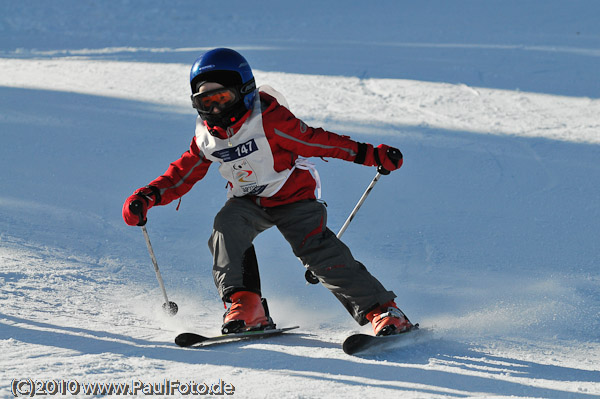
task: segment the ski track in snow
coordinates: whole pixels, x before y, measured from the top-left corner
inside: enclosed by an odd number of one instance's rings
[[[257,391],[259,397],[318,397],[328,392],[353,397],[364,395],[400,395],[412,393],[411,397],[460,397],[492,394],[496,397],[553,397],[563,391],[590,397],[599,394],[596,379],[599,346],[591,343],[575,347],[519,340],[498,338],[490,345],[474,344],[436,334],[424,342],[396,353],[358,357],[345,356],[338,344],[350,330],[336,330],[330,325],[325,328],[304,329],[297,333],[262,341],[224,345],[205,350],[176,348],[171,342],[176,332],[202,324],[206,330],[218,330],[218,323],[206,322],[210,313],[193,311],[204,300],[192,294],[180,303],[181,313],[172,319],[159,312],[158,292],[148,287],[124,286],[118,278],[106,275],[104,267],[89,267],[86,261],[74,259],[72,254],[43,248],[24,248],[20,245],[4,244],[0,251],[4,292],[9,296],[2,299],[1,329],[3,350],[10,355],[4,358],[2,389],[8,391],[8,381],[11,376],[45,379],[66,378],[82,382],[131,381],[162,381],[166,376],[182,381],[215,382],[222,378],[236,386],[236,396],[253,397]],[[279,387],[274,390],[264,386],[265,379],[271,387]]]
[[[0,398],[12,397],[13,379],[74,380],[81,382],[226,382],[235,386],[234,398],[402,397],[411,398],[600,398],[600,291],[598,237],[600,229],[600,105],[597,76],[599,37],[594,2],[573,2],[567,11],[559,1],[547,2],[543,10],[531,3],[505,1],[501,11],[469,1],[469,14],[439,1],[426,5],[386,2],[368,10],[351,3],[314,4],[322,13],[303,5],[233,1],[235,9],[207,3],[205,26],[214,36],[204,41],[188,29],[196,3],[181,1],[165,7],[160,1],[148,1],[143,10],[126,1],[115,2],[117,14],[98,4],[62,0],[55,6],[29,2],[0,5],[0,188]],[[323,287],[304,285],[303,268],[275,229],[264,233],[255,240],[264,292],[277,326],[301,325],[300,329],[280,337],[191,350],[173,345],[175,334],[185,331],[218,334],[223,308],[213,286],[207,242],[214,216],[224,201],[223,181],[214,169],[184,198],[178,212],[173,205],[151,209],[148,229],[169,296],[181,309],[174,318],[161,313],[162,297],[140,230],[123,225],[120,214],[126,196],[158,175],[188,147],[196,117],[189,103],[188,70],[196,54],[218,43],[249,53],[258,84],[270,84],[285,95],[293,112],[307,122],[366,142],[395,144],[405,153],[403,169],[381,179],[343,237],[357,257],[397,295],[401,308],[431,334],[422,342],[377,355],[346,356],[339,345],[349,334],[371,330],[357,325]],[[374,170],[343,162],[317,160],[332,231],[339,228],[374,174]]]

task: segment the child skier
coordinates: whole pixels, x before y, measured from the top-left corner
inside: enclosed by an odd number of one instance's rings
[[[127,198],[123,207],[123,218],[128,225],[145,225],[147,210],[156,205],[165,205],[183,196],[204,176],[212,163],[218,163],[220,173],[228,182],[228,200],[215,218],[209,245],[213,258],[213,277],[220,296],[230,306],[224,317],[222,333],[231,333],[254,329],[266,329],[274,326],[262,297],[253,240],[261,232],[273,226],[277,227],[291,246],[295,255],[343,305],[361,326],[371,321],[375,335],[399,334],[414,327],[394,302],[395,294],[385,289],[380,282],[369,273],[363,264],[354,259],[350,251],[326,225],[326,208],[314,195],[320,186],[317,174],[310,173],[314,166],[301,157],[333,157],[369,166],[379,166],[389,171],[397,169],[403,164],[400,150],[384,145],[372,146],[317,128],[309,127],[291,113],[283,97],[268,86],[256,88],[251,68],[243,56],[231,49],[218,48],[201,55],[192,66],[190,76],[192,106],[198,111],[195,134],[188,151],[170,165],[165,173]]]

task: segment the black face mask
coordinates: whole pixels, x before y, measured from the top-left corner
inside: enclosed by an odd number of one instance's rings
[[[248,111],[245,106],[243,100],[239,100],[228,108],[217,114],[202,112],[198,111],[201,118],[207,123],[209,127],[219,127],[225,129],[231,126],[240,120],[245,114]]]

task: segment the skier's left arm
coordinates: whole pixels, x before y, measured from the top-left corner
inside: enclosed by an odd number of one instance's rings
[[[396,170],[402,166],[402,154],[398,149],[382,144],[376,147],[371,144],[357,142],[349,138],[323,129],[310,127],[296,117],[286,108],[282,106],[278,106],[263,115],[263,119],[265,130],[275,143],[283,149],[304,157],[331,157],[350,161],[368,166],[381,166],[389,171]]]

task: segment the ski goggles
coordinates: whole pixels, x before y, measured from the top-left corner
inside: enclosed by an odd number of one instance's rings
[[[221,112],[236,102],[238,97],[234,90],[224,88],[220,88],[201,93],[196,93],[191,96],[193,107],[202,112],[211,112],[215,107]]]

